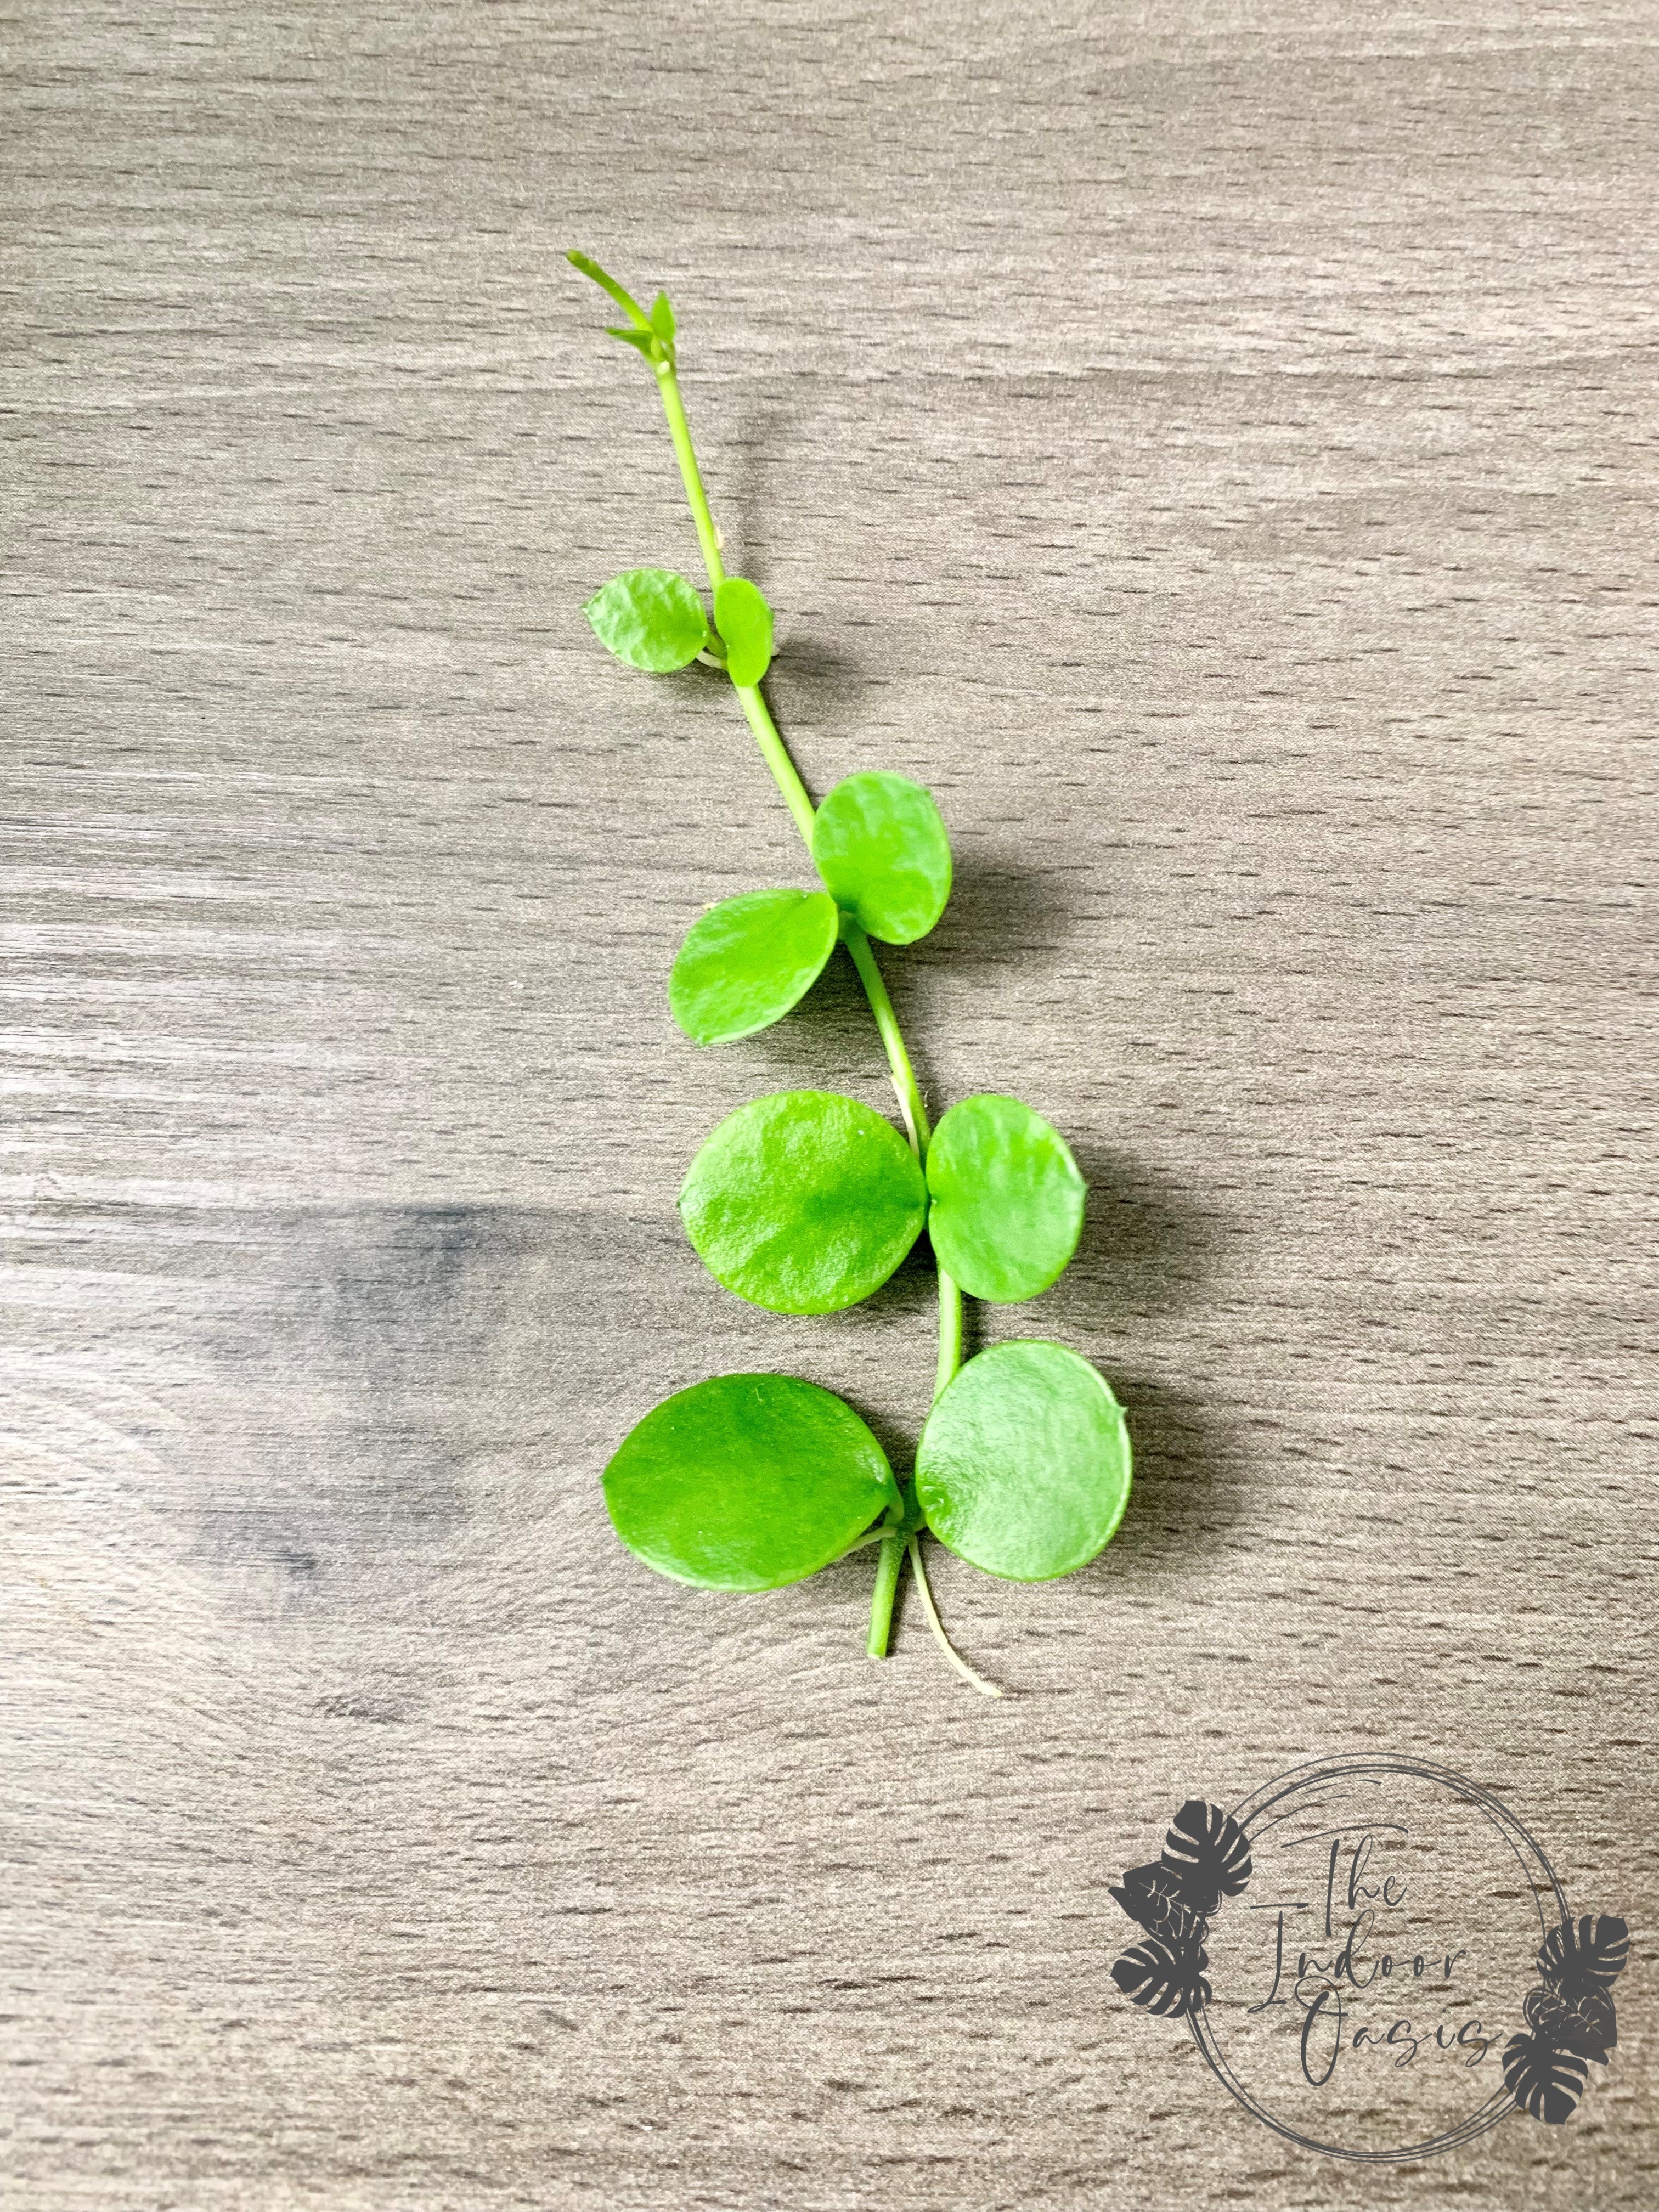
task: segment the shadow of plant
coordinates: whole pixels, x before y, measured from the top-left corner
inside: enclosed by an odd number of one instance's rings
[[[1089,872],[1084,866],[1059,863],[1038,866],[1011,848],[959,840],[951,900],[937,927],[917,951],[929,963],[957,970],[1029,965],[1036,955],[1047,964],[1073,933],[1078,906],[1071,894],[1076,883]]]
[[[1085,1328],[1099,1323],[1103,1312],[1139,1317],[1170,1314],[1188,1302],[1214,1272],[1232,1231],[1226,1217],[1194,1205],[1188,1194],[1140,1158],[1085,1139],[1072,1147],[1089,1190],[1083,1231],[1071,1267],[1050,1296],[1074,1325]]]

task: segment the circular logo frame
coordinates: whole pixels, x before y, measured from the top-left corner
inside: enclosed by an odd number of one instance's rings
[[[1300,1765],[1252,1793],[1228,1813],[1203,1799],[1191,1798],[1176,1812],[1159,1860],[1127,1871],[1110,1894],[1145,1933],[1112,1968],[1113,1980],[1137,2008],[1183,2019],[1207,2066],[1230,2095],[1261,2124],[1306,2151],[1359,2163],[1391,2165],[1457,2150],[1520,2112],[1553,2125],[1570,2118],[1582,2095],[1589,2063],[1607,2064],[1617,2036],[1611,1990],[1629,1954],[1627,1924],[1613,1916],[1586,1915],[1575,1923],[1563,1887],[1539,1840],[1496,1795],[1448,1767],[1400,1753],[1358,1753]],[[1253,1846],[1311,1793],[1331,1784],[1402,1778],[1447,1794],[1482,1818],[1516,1863],[1538,1916],[1538,1984],[1523,2004],[1523,2021],[1502,2053],[1503,2084],[1463,2118],[1430,2138],[1379,2149],[1326,2141],[1273,2112],[1241,2079],[1228,2057],[1212,2014],[1206,1942],[1214,1915],[1248,1886],[1254,1866]]]

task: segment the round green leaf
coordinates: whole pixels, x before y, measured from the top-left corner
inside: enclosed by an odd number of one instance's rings
[[[945,1112],[934,1133],[927,1159],[927,1179],[932,1196],[928,1227],[938,1261],[970,1296],[990,1302],[1015,1304],[1035,1297],[1054,1283],[1070,1261],[1082,1229],[1086,1185],[1066,1143],[1046,1121],[1013,1097],[985,1093],[961,1102]]]
[[[881,1446],[860,1418],[836,1395],[801,1380],[769,1374],[744,1374],[709,1380],[667,1398],[631,1430],[605,1468],[606,1506],[623,1543],[665,1576],[703,1587],[742,1590],[773,1589],[800,1580],[832,1561],[898,1498],[897,1489]]]
[[[1022,1582],[1067,1575],[1095,1556],[1115,1533],[1128,1501],[1132,1452],[1122,1411],[1105,1379],[1079,1355],[1052,1341],[1023,1340],[996,1346],[967,1363],[936,1403],[924,1428],[917,1454],[915,1489],[931,1528],[950,1549],[981,1571]]]
[[[695,1042],[706,1045],[732,1041],[753,1034],[780,1019],[795,1006],[823,970],[838,940],[838,912],[828,893],[781,888],[744,894],[723,902],[699,918],[685,938],[673,963],[669,987],[670,1008],[679,1028]]]
[[[757,684],[767,672],[772,653],[774,620],[770,607],[757,586],[743,578],[727,578],[716,591],[714,601],[716,627],[727,652],[727,672],[735,684],[745,687]]]
[[[708,623],[700,595],[684,578],[666,570],[643,568],[623,573],[586,603],[584,611],[593,629],[611,653],[629,665],[651,672],[670,672],[689,665],[708,641]]]
[[[830,792],[817,811],[811,850],[821,877],[840,905],[852,913],[868,935],[884,942],[904,945],[921,938],[934,927],[947,903],[952,880],[949,837],[936,804],[925,788],[894,773],[865,772],[846,778]]]
[[[816,1314],[843,1309],[869,1296],[893,1273],[914,1243],[926,1218],[926,1185],[915,1157],[891,1123],[867,1106],[842,1094],[799,1090],[763,1097],[728,1116],[709,1136],[693,1161],[678,1201],[690,1239],[706,1266],[723,1285],[754,1304],[777,1313]]]

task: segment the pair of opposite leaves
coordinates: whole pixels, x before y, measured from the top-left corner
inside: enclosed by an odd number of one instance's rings
[[[1060,1344],[1027,1340],[995,1346],[968,1362],[934,1404],[917,1447],[914,1501],[905,1500],[878,1441],[851,1406],[819,1386],[778,1374],[718,1376],[668,1398],[631,1430],[605,1471],[605,1498],[617,1530],[629,1548],[662,1574],[704,1587],[749,1591],[780,1587],[808,1577],[841,1556],[884,1514],[899,1534],[926,1523],[952,1552],[982,1571],[1014,1581],[1042,1581],[1070,1573],[1094,1557],[1114,1534],[1129,1495],[1130,1449],[1122,1412],[1109,1385],[1089,1362]]]
[[[940,1119],[923,1166],[889,1121],[857,1099],[809,1090],[771,1094],[736,1110],[715,1128],[693,1160],[679,1194],[679,1208],[691,1244],[719,1282],[750,1303],[784,1315],[814,1315],[842,1310],[867,1297],[895,1272],[926,1225],[939,1263],[969,1295],[993,1304],[1024,1303],[1052,1286],[1071,1259],[1081,1231],[1086,1185],[1062,1139],[1043,1119],[1015,1098],[988,1093],[958,1103]]]
[[[703,652],[720,652],[734,684],[745,687],[759,684],[770,663],[774,624],[771,609],[758,588],[744,578],[726,578],[716,590],[712,631],[699,593],[688,580],[671,571],[644,568],[623,573],[585,605],[587,619],[608,649],[628,665],[651,673],[672,673],[688,665]]]
[[[906,945],[925,936],[938,922],[950,896],[953,870],[947,831],[930,793],[908,779],[891,772],[867,771],[849,775],[831,790],[817,811],[811,850],[824,890],[773,889],[742,894],[712,908],[692,927],[676,958],[670,982],[670,1009],[684,1033],[700,1045],[734,1042],[764,1028],[789,1012],[817,979],[849,921],[881,942]]]

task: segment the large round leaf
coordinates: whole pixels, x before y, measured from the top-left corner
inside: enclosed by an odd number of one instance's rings
[[[945,1112],[934,1133],[927,1160],[927,1179],[932,1197],[928,1229],[939,1262],[970,1296],[990,1302],[1015,1303],[1031,1298],[1050,1286],[1068,1264],[1081,1231],[1086,1185],[1065,1142],[1046,1121],[1013,1097],[986,1093],[961,1102]]]
[[[1058,1343],[1025,1340],[998,1346],[969,1362],[939,1399],[925,1426],[917,1455],[915,1490],[932,1529],[953,1552],[984,1571],[1021,1582],[1048,1579],[1070,1573],[1095,1556],[1115,1533],[1127,1504],[1131,1478],[1131,1449],[1122,1412],[1108,1383],[1087,1361]]]
[[[817,811],[812,842],[813,859],[828,889],[871,937],[896,945],[913,942],[934,927],[948,901],[951,881],[951,860],[947,832],[934,800],[923,787],[894,773],[860,773],[845,779],[829,793]]]
[[[828,893],[779,888],[744,894],[720,902],[694,923],[675,959],[669,985],[670,1008],[680,1029],[695,1042],[707,1045],[743,1038],[776,1022],[796,1005],[821,972],[838,942],[838,912]]]
[[[691,1243],[712,1274],[735,1293],[775,1313],[811,1314],[841,1310],[868,1296],[894,1272],[918,1236],[926,1214],[926,1186],[915,1158],[890,1121],[855,1099],[829,1092],[802,1091],[775,1093],[741,1109],[720,1124],[698,1152],[679,1194],[680,1210]]]
[[[627,1436],[605,1470],[605,1500],[617,1533],[628,1547],[659,1572],[684,1582],[725,1589],[765,1589],[799,1581],[833,1560],[897,1499],[897,1489],[882,1448],[861,1419],[837,1396],[809,1382],[772,1374],[744,1374],[715,1378],[677,1394],[653,1408]]]

